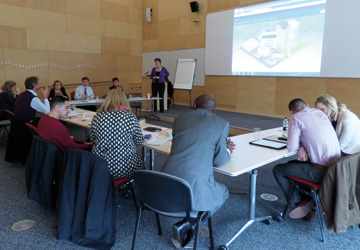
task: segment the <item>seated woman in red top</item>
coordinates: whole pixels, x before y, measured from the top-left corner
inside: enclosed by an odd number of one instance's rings
[[[67,118],[70,111],[70,104],[67,98],[62,96],[54,96],[50,103],[50,112],[46,115],[41,118],[38,124],[38,132],[40,136],[44,139],[49,141],[53,143],[64,153],[66,149],[73,148],[77,148],[84,149],[90,151],[92,147],[92,144],[80,144],[76,143],[69,133],[65,125],[62,124],[59,120],[60,118],[65,119]]]

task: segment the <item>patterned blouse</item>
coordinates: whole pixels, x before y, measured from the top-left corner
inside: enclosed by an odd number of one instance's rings
[[[93,144],[92,152],[104,159],[108,162],[110,172],[115,179],[131,177],[134,171],[138,168],[144,166],[140,156],[136,154],[136,146],[141,146],[144,140],[140,126],[136,116],[129,112],[118,110],[119,111],[105,112],[99,112],[93,119],[91,124],[89,137]]]

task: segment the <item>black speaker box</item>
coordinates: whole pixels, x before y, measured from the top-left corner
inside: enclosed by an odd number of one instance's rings
[[[191,11],[194,12],[198,12],[199,10],[199,5],[197,1],[192,1],[194,2],[190,2]]]

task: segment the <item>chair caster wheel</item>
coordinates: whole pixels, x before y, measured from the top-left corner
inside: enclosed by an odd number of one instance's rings
[[[271,220],[269,219],[267,219],[261,222],[265,223],[263,224],[270,225],[271,224]]]
[[[278,222],[282,222],[283,220],[282,216],[278,215],[275,215],[271,218],[275,221]]]
[[[225,245],[221,245],[218,249],[219,250],[227,250],[228,249]]]

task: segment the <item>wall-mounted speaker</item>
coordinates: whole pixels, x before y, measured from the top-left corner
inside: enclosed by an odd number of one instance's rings
[[[192,1],[194,2],[190,2],[191,11],[194,12],[199,12],[199,5],[197,1]]]
[[[146,11],[146,20],[147,22],[151,22],[152,10],[152,8],[147,8]]]

